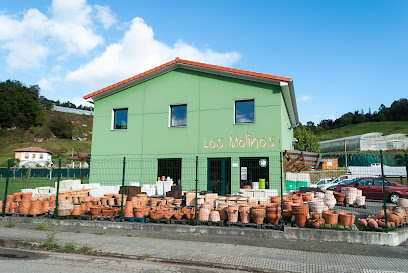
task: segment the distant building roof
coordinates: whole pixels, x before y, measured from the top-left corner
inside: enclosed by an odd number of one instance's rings
[[[14,152],[41,152],[48,153],[52,154],[52,152],[51,152],[39,147],[26,147],[28,148],[23,148],[15,149]]]

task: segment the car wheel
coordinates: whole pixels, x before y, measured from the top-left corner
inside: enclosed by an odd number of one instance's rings
[[[391,193],[389,196],[390,201],[394,203],[397,203],[400,198],[400,195],[397,193]]]

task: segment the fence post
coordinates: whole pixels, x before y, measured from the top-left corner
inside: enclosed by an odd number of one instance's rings
[[[388,234],[388,228],[387,213],[386,198],[385,187],[384,182],[385,184],[384,176],[383,159],[383,152],[384,151],[380,150],[381,169],[382,183],[383,198],[384,206],[385,224],[386,231]]]
[[[284,231],[284,225],[283,208],[283,169],[282,164],[283,166],[283,161],[282,159],[284,155],[281,151],[280,153],[280,182],[281,200],[281,231]]]
[[[5,192],[3,204],[2,215],[2,217],[5,217],[5,212],[7,196],[8,190],[8,186],[10,171],[11,160],[9,157],[8,161],[8,165],[6,177],[6,181]]]
[[[57,185],[56,200],[54,214],[54,219],[56,219],[58,212],[59,195],[60,178],[61,170],[61,157],[59,157],[58,175],[57,178]]]
[[[123,168],[122,179],[121,196],[122,196],[121,199],[121,207],[120,218],[120,222],[123,222],[123,203],[124,193],[125,171],[126,167],[125,169],[126,163],[126,157],[123,157]]]
[[[197,211],[198,205],[197,201],[198,195],[198,156],[196,156],[196,169],[195,186],[195,209],[194,224],[196,227],[197,223]]]
[[[406,169],[406,173],[407,177],[406,175],[407,184],[408,186],[408,153],[406,153],[405,156],[405,161]]]

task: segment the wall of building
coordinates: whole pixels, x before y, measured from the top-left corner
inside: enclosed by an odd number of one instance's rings
[[[280,86],[276,86],[230,78],[182,69],[178,69],[163,75],[102,99],[95,101],[93,129],[92,156],[91,181],[95,182],[92,177],[95,162],[106,157],[157,158],[194,158],[197,154],[200,158],[219,157],[265,157],[278,155],[281,150],[292,149],[292,143],[293,133],[287,124],[289,120],[281,93]],[[255,99],[255,124],[234,124],[234,100]],[[187,126],[179,128],[169,128],[169,106],[173,104],[187,104]],[[128,130],[111,130],[112,124],[112,108],[128,108]],[[232,172],[239,172],[239,168],[232,168]],[[234,185],[234,191],[238,190],[239,186]],[[132,179],[130,172],[128,177],[133,181],[138,178]],[[206,186],[207,181],[203,181],[202,187]],[[182,167],[191,168],[184,163]]]

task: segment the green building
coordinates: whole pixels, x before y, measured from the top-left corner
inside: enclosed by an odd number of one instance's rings
[[[138,181],[142,183],[154,184],[159,176],[170,176],[186,190],[192,189],[195,184],[196,170],[196,159],[198,155],[198,182],[200,190],[210,190],[221,194],[236,193],[242,185],[266,179],[266,187],[277,188],[280,180],[280,152],[293,149],[293,128],[299,123],[293,82],[290,78],[177,59],[148,71],[90,94],[83,98],[94,100],[94,115],[90,182],[97,182],[107,186],[121,180],[122,170],[122,158],[126,157],[126,181]]]

